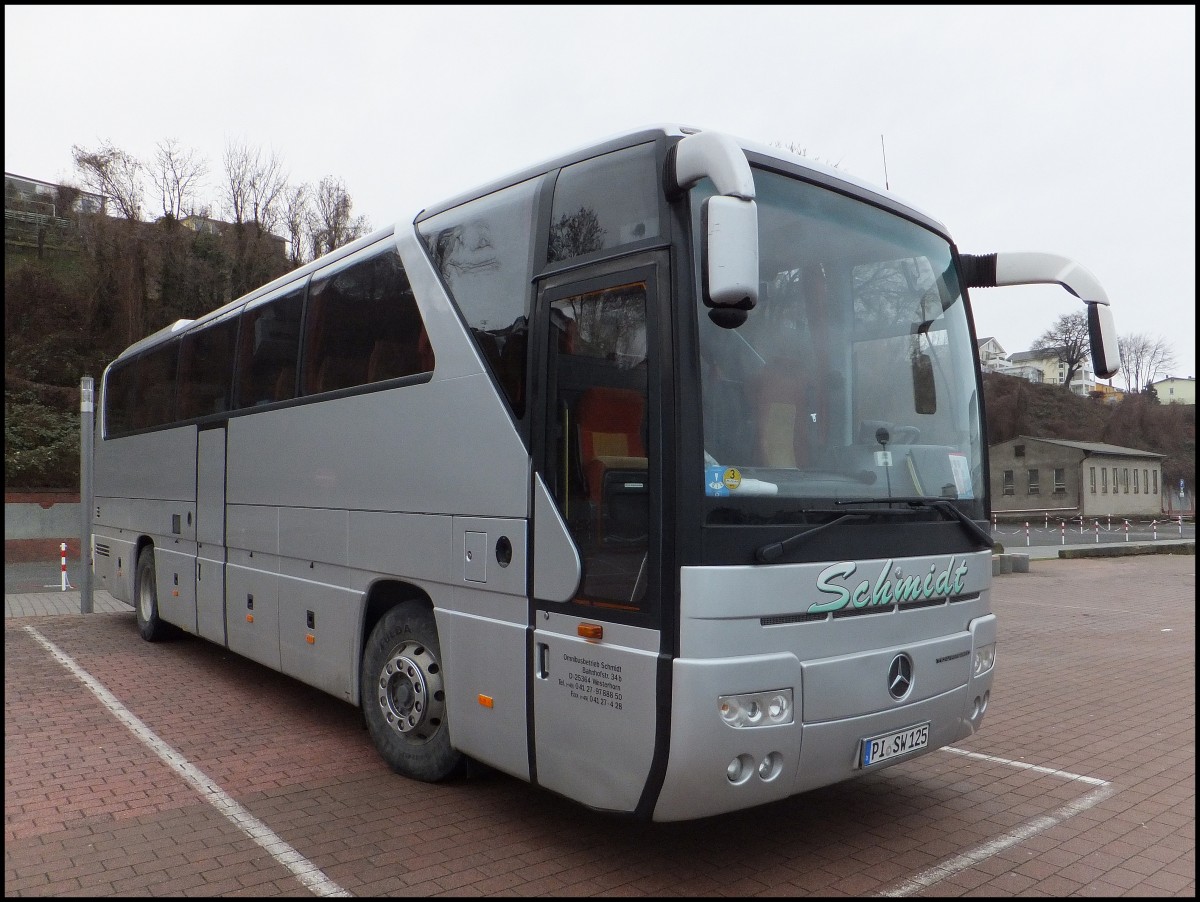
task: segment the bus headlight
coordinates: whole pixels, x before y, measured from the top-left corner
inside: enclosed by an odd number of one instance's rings
[[[992,643],[975,649],[973,668],[973,677],[978,677],[985,673],[993,667],[995,661],[996,647],[996,643]]]
[[[789,724],[793,722],[793,701],[792,688],[764,692],[724,696],[719,697],[719,713],[724,722],[734,728],[740,728]]]

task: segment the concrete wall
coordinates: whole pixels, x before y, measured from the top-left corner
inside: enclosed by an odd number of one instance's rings
[[[68,543],[68,557],[78,560],[82,527],[79,493],[67,492],[5,492],[5,561],[11,562],[59,559],[63,542]]]

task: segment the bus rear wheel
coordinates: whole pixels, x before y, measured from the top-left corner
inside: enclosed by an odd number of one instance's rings
[[[153,545],[146,545],[139,554],[136,565],[134,594],[137,624],[139,633],[144,640],[152,642],[161,641],[169,636],[171,627],[159,617]]]
[[[431,610],[417,603],[405,603],[394,608],[383,617],[371,633],[363,658],[361,700],[369,731],[380,754],[394,771],[408,777],[428,782],[439,782],[464,771],[464,756],[451,746],[447,723],[445,694],[436,624]]]

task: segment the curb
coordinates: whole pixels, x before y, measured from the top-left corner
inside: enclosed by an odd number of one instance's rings
[[[1095,548],[1079,548],[1063,549],[1059,551],[1059,557],[1064,559],[1075,558],[1120,557],[1149,554],[1162,554],[1195,555],[1195,541],[1164,545],[1121,545],[1103,546]]]
[[[1195,541],[1164,543],[1117,544],[1113,543],[1089,547],[1064,548],[1057,551],[1057,559],[1099,558],[1122,557],[1141,555],[1195,555]],[[992,555],[992,575],[996,576],[1017,573],[1029,573],[1030,555],[1026,553],[1013,553],[1001,552]]]

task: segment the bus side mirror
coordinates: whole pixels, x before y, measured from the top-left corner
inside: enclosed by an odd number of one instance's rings
[[[745,321],[747,314],[757,303],[759,278],[757,209],[754,201],[731,196],[717,195],[703,201],[701,223],[703,238],[701,266],[703,298],[706,305],[711,308],[710,317],[718,326],[734,329]]]
[[[1092,302],[1087,304],[1089,340],[1091,351],[1094,375],[1099,378],[1111,378],[1120,370],[1121,362],[1113,314],[1109,306]]]
[[[935,414],[937,409],[936,390],[932,360],[928,354],[920,353],[912,355],[912,370],[914,403],[916,414]]]

